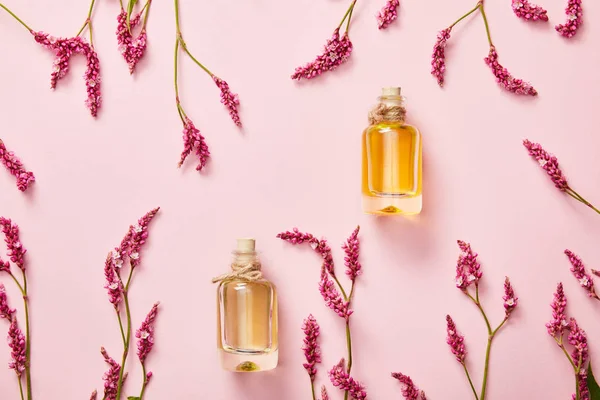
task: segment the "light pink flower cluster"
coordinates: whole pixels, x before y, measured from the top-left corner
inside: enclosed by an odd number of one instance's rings
[[[562,282],[558,284],[551,304],[552,312],[552,320],[546,324],[549,335],[555,338],[561,337],[563,333],[568,325],[566,314],[567,299],[565,295]]]
[[[505,278],[504,289],[505,293],[503,297],[504,303],[505,313],[505,317],[508,318],[512,312],[518,305],[518,297],[516,297],[514,290],[512,286],[508,277]]]
[[[318,339],[320,332],[320,328],[314,316],[311,314],[304,320],[302,328],[305,335],[303,349],[306,361],[303,365],[310,377],[311,381],[314,381],[316,376],[317,371],[316,364],[321,362],[321,354]]]
[[[13,319],[8,332],[8,344],[11,350],[11,360],[9,363],[9,368],[14,370],[19,377],[25,370],[27,361],[26,356],[26,339],[18,325],[16,319]]]
[[[457,330],[456,326],[452,318],[448,315],[446,316],[447,326],[447,342],[451,349],[451,351],[454,355],[459,363],[464,364],[466,356],[466,348],[464,344],[464,336],[460,335]]]
[[[589,297],[599,299],[599,298],[595,291],[594,284],[592,277],[586,272],[585,267],[581,259],[575,254],[567,248],[564,252],[567,256],[572,266],[571,271],[577,280],[580,285],[587,291]]]
[[[101,353],[104,358],[105,362],[109,365],[109,369],[105,372],[103,376],[104,386],[104,400],[116,400],[117,393],[117,389],[121,367],[115,360],[111,358],[103,347],[101,349]]]
[[[582,11],[581,0],[569,0],[565,12],[568,19],[566,23],[557,25],[555,28],[563,37],[570,38],[574,36],[581,25],[582,25],[583,21],[582,17],[583,15]]]
[[[438,83],[441,88],[444,82],[445,66],[445,48],[449,39],[452,28],[448,28],[439,32],[436,42],[433,49],[432,61],[431,63],[432,67],[431,74],[436,78]]]
[[[362,267],[358,259],[359,255],[359,243],[358,234],[361,227],[357,227],[352,233],[350,237],[347,240],[342,246],[342,248],[345,252],[345,257],[344,259],[346,268],[346,275],[353,281],[355,281],[356,277],[362,273]]]
[[[106,281],[104,288],[107,289],[110,303],[118,310],[118,304],[122,301],[123,291],[123,285],[117,273],[115,264],[114,259],[114,253],[110,252],[108,255],[105,262],[105,266],[104,270]]]
[[[238,111],[238,107],[240,103],[238,94],[232,93],[227,82],[223,80],[215,75],[212,75],[213,80],[221,92],[221,103],[228,109],[230,116],[235,124],[239,127],[243,126],[242,125]]]
[[[491,69],[498,83],[506,90],[513,93],[532,96],[537,96],[537,92],[532,85],[520,79],[514,78],[505,67],[498,63],[498,55],[496,51],[495,46],[491,45],[488,56],[484,59],[486,63]]]
[[[564,192],[570,189],[565,176],[564,175],[559,166],[557,158],[544,150],[540,144],[531,142],[526,139],[523,142],[524,147],[528,150],[530,156],[534,158],[547,173],[557,188]]]
[[[345,319],[348,321],[353,312],[353,311],[349,309],[349,302],[344,300],[333,282],[329,277],[326,271],[322,271],[321,275],[321,279],[319,283],[319,290],[327,306],[331,309],[339,316]]]
[[[13,314],[15,313],[15,309],[11,309],[9,306],[5,287],[1,282],[0,285],[0,319],[6,319],[11,322],[13,318]]]
[[[367,394],[362,384],[353,379],[346,371],[345,360],[341,358],[341,361],[337,364],[329,371],[329,375],[331,383],[336,387],[344,391],[348,391],[352,399],[358,400],[362,400],[367,398]]]
[[[353,46],[347,31],[340,37],[339,28],[336,28],[328,41],[323,52],[316,59],[302,67],[297,67],[291,78],[295,80],[308,79],[314,78],[325,72],[334,70],[349,59],[352,52]]]
[[[528,21],[548,21],[547,11],[543,8],[539,6],[532,4],[527,0],[512,0],[512,8],[515,14],[520,18],[524,19]]]
[[[127,13],[123,8],[117,18],[118,23],[116,32],[119,50],[127,63],[128,64],[130,73],[133,74],[137,64],[144,55],[147,45],[147,34],[145,28],[142,29],[138,36],[134,39],[131,32],[139,23],[141,19],[141,12],[130,19],[129,24],[130,29],[128,29],[127,22]]]
[[[24,272],[26,269],[24,257],[27,251],[22,244],[19,237],[19,227],[9,219],[0,216],[0,226],[5,237],[5,242],[7,246],[8,253],[7,254],[12,262],[20,269]]]
[[[388,0],[384,6],[377,16],[378,28],[381,29],[385,29],[390,25],[397,19],[398,13],[398,9],[400,5],[399,0]]]
[[[459,289],[464,290],[473,283],[477,286],[482,274],[479,263],[477,260],[477,254],[472,251],[470,244],[458,239],[457,243],[462,252],[458,259],[456,269],[456,285]]]
[[[210,156],[209,150],[205,140],[193,123],[188,117],[185,117],[184,128],[183,133],[184,149],[181,154],[180,160],[178,165],[180,168],[187,157],[194,148],[199,161],[199,163],[196,168],[197,171],[201,171],[205,166]]]
[[[17,188],[23,192],[35,181],[35,177],[33,173],[26,170],[18,157],[16,157],[14,153],[6,148],[4,143],[0,138],[0,161],[8,170],[11,174],[17,178]]]
[[[154,344],[154,324],[157,314],[159,303],[155,303],[140,327],[136,332],[136,338],[138,338],[137,349],[137,354],[142,364],[144,364],[147,356],[151,351]]]
[[[403,397],[407,400],[427,400],[425,393],[421,390],[415,385],[410,377],[401,373],[391,373],[392,377],[396,379],[403,384],[402,393]]]
[[[97,112],[101,105],[101,94],[100,85],[101,81],[99,71],[99,62],[97,54],[93,47],[82,38],[78,36],[71,38],[55,38],[43,32],[32,32],[36,41],[48,49],[54,51],[56,58],[54,62],[54,67],[51,76],[51,88],[55,88],[58,81],[66,75],[68,71],[68,64],[70,59],[73,54],[83,54],[87,59],[87,68],[84,77],[86,83],[87,97],[86,104],[93,117],[97,116]]]

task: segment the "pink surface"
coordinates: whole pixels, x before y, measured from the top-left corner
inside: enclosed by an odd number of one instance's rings
[[[191,159],[181,171],[176,166],[183,142],[172,89],[173,7],[170,1],[154,3],[149,24],[149,51],[133,79],[116,48],[117,1],[99,1],[94,23],[103,81],[104,105],[96,122],[84,106],[83,59],[75,60],[70,74],[54,93],[48,89],[52,58],[12,19],[0,12],[0,89],[1,137],[36,174],[38,180],[29,194],[17,192],[12,175],[0,171],[0,213],[19,223],[29,259],[33,336],[33,370],[36,399],[81,399],[100,386],[105,366],[98,351],[102,344],[116,357],[120,350],[118,326],[102,284],[105,253],[119,242],[128,225],[156,205],[162,206],[131,293],[136,327],[156,299],[161,301],[155,350],[147,362],[154,375],[146,399],[310,399],[308,378],[301,365],[301,320],[312,312],[322,325],[323,364],[318,376],[319,383],[327,381],[325,370],[345,354],[342,321],[324,306],[317,289],[320,261],[309,247],[293,247],[275,238],[277,233],[295,226],[330,239],[341,272],[341,243],[358,223],[361,227],[363,275],[358,283],[353,321],[355,352],[354,376],[368,387],[370,399],[400,399],[400,386],[388,376],[393,370],[410,374],[431,399],[465,399],[471,396],[462,371],[445,344],[445,314],[450,313],[466,338],[469,364],[478,386],[481,379],[486,337],[484,324],[473,305],[453,285],[458,238],[471,241],[484,266],[483,301],[494,322],[502,319],[502,281],[509,274],[520,299],[520,307],[493,347],[488,399],[567,399],[575,389],[569,365],[544,329],[555,284],[564,280],[571,311],[592,339],[600,337],[600,305],[589,300],[569,272],[563,250],[568,246],[590,265],[599,268],[600,217],[558,192],[520,145],[526,136],[557,154],[573,186],[592,201],[600,202],[597,115],[600,99],[599,4],[585,1],[585,25],[570,43],[558,36],[551,26],[564,21],[564,0],[544,2],[552,22],[533,26],[514,17],[508,0],[489,2],[487,9],[500,60],[515,76],[530,79],[541,95],[536,99],[522,98],[500,91],[483,59],[489,51],[480,17],[456,28],[447,50],[448,66],[446,89],[440,90],[429,73],[431,51],[437,32],[474,5],[472,0],[403,2],[398,22],[387,31],[378,32],[374,15],[385,2],[358,2],[351,34],[356,49],[348,65],[317,80],[299,85],[288,79],[294,68],[316,55],[345,11],[348,1],[182,1],[182,25],[189,47],[240,94],[244,132],[239,132],[220,103],[215,84],[186,58],[181,69],[181,95],[188,112],[206,137],[213,156],[205,175],[197,175]],[[236,375],[220,371],[215,346],[215,289],[209,279],[227,270],[236,236],[256,236],[267,276],[278,285],[280,296],[281,342],[280,367],[270,374]],[[360,207],[360,134],[366,123],[366,114],[382,86],[400,85],[408,99],[409,121],[421,128],[425,141],[424,213],[416,219],[380,219],[362,215]],[[34,28],[64,36],[74,34],[86,16],[87,1],[9,1],[9,5]],[[0,399],[18,398],[12,371],[0,372]],[[127,394],[136,395],[142,375],[133,356]],[[600,342],[591,340],[592,358],[600,357]],[[8,347],[0,345],[0,360],[8,359]],[[2,276],[14,301],[14,287]]]

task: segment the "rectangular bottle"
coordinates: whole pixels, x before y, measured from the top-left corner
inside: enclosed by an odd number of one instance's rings
[[[245,372],[264,371],[274,369],[278,362],[278,325],[276,288],[272,283],[262,278],[260,263],[256,252],[254,239],[238,239],[238,247],[233,253],[232,273],[220,282],[217,293],[218,307],[218,346],[222,367],[228,371]]]
[[[379,103],[371,112],[369,116],[371,124],[363,133],[362,144],[362,197],[363,209],[365,213],[382,215],[399,214],[410,215],[420,213],[422,208],[422,136],[417,128],[405,123],[404,118],[406,113],[401,95],[400,88],[384,88],[379,99]]]

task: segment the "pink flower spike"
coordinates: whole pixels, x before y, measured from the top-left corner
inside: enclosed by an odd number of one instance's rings
[[[358,260],[359,254],[359,242],[358,235],[360,228],[358,226],[347,240],[342,246],[342,248],[345,252],[345,257],[344,259],[346,267],[346,275],[354,282],[357,276],[362,273],[362,266]]]
[[[563,333],[568,325],[565,312],[567,304],[567,300],[564,292],[562,283],[558,283],[556,291],[553,300],[551,304],[552,311],[552,315],[553,319],[548,323],[546,325],[549,335],[556,339],[562,337]]]
[[[460,269],[462,272],[462,277],[467,281],[462,283],[462,286],[467,287],[473,283],[477,286],[482,276],[481,268],[477,258],[478,254],[472,251],[470,244],[458,239],[457,243],[462,253],[459,256],[457,263],[457,287],[462,288],[459,284],[458,275]]]
[[[582,11],[581,0],[568,0],[568,4],[565,10],[568,19],[566,23],[557,25],[555,28],[557,32],[561,35],[566,38],[572,38],[577,32],[577,31],[583,22],[582,18],[583,14]]]
[[[504,287],[505,293],[503,297],[504,303],[505,313],[505,317],[508,318],[512,312],[518,305],[518,297],[515,296],[514,290],[510,282],[508,276],[505,279]]]
[[[446,318],[447,322],[447,342],[450,347],[452,352],[456,358],[459,363],[464,364],[466,356],[466,349],[464,343],[464,336],[460,335],[457,330],[455,323],[448,314]]]
[[[107,289],[110,303],[118,310],[118,306],[122,299],[123,293],[123,285],[120,278],[115,270],[115,266],[113,260],[113,254],[109,253],[107,257],[105,262],[105,266],[104,270],[106,281],[104,288]]]
[[[590,400],[590,394],[587,381],[587,371],[585,367],[583,367],[580,371],[576,378],[578,382],[579,388],[580,399],[583,400]],[[576,394],[573,394],[573,400],[577,399],[576,398]]]
[[[437,80],[439,86],[442,87],[444,83],[444,76],[446,67],[445,64],[445,49],[447,42],[450,38],[451,28],[447,28],[439,32],[438,35],[437,40],[434,46],[431,65],[432,65],[431,73]]]
[[[230,116],[235,124],[239,127],[243,126],[239,117],[238,108],[240,103],[239,100],[239,96],[236,94],[231,92],[229,86],[225,81],[214,75],[212,75],[213,80],[221,92],[221,103],[225,105],[229,112]]]
[[[343,300],[340,293],[336,288],[333,281],[329,277],[326,271],[322,271],[321,276],[321,280],[319,284],[319,289],[322,296],[327,306],[335,312],[341,317],[348,321],[349,318],[353,311],[349,309],[349,303]]]
[[[96,51],[89,45],[85,53],[87,60],[87,69],[84,76],[86,83],[88,97],[86,103],[87,106],[90,110],[92,116],[96,117],[101,104],[101,96],[100,83],[101,81],[99,71],[99,60]]]
[[[578,325],[575,319],[571,317],[569,324],[569,328],[568,341],[571,346],[573,346],[572,358],[576,365],[580,367],[585,365],[588,359],[588,347],[586,333]]]
[[[90,400],[97,400],[97,391],[95,390],[91,393]]]
[[[401,373],[392,373],[392,377],[396,379],[403,384],[402,393],[403,397],[407,400],[427,400],[424,392],[418,389],[414,384],[410,377]]]
[[[22,163],[19,158],[15,156],[13,152],[7,150],[2,140],[0,138],[0,161],[7,169],[11,174],[17,178],[17,188],[23,192],[35,181],[35,177],[33,173],[28,171],[24,168]]]
[[[130,238],[127,247],[126,255],[129,259],[132,268],[139,266],[141,262],[141,250],[149,235],[149,225],[160,209],[160,206],[151,210],[138,220],[137,224],[130,227]]]
[[[136,332],[136,338],[138,339],[137,348],[138,348],[137,353],[141,363],[144,364],[147,356],[151,351],[154,343],[154,324],[157,314],[159,304],[158,302],[153,305],[151,310],[144,321],[140,327]]]
[[[329,400],[329,397],[325,386],[323,385],[321,388],[321,400]]]
[[[143,27],[138,37],[134,39],[130,31],[137,26],[141,19],[141,12],[130,19],[128,29],[127,22],[127,12],[122,9],[117,18],[118,23],[116,32],[118,45],[120,51],[128,65],[130,73],[133,74],[137,64],[144,55],[147,45],[147,33]]]
[[[548,21],[547,11],[541,7],[536,5],[531,4],[528,0],[512,0],[512,7],[513,11],[517,17],[521,18],[527,21]]]
[[[12,321],[13,317],[14,312],[15,314],[15,309],[11,309],[8,304],[8,300],[7,298],[5,286],[1,283],[0,284],[0,319],[7,319],[8,321]]]
[[[544,150],[540,144],[531,142],[526,139],[523,142],[524,147],[528,150],[530,156],[534,158],[547,173],[557,188],[565,193],[570,188],[564,175],[559,166],[557,158]]]
[[[27,251],[22,244],[19,237],[19,227],[10,220],[0,216],[0,226],[5,236],[5,242],[7,246],[8,253],[7,254],[15,265],[24,272],[26,269],[24,257]]]
[[[119,378],[121,367],[115,360],[111,358],[102,346],[101,351],[105,361],[109,366],[109,370],[107,370],[103,376],[104,384],[104,400],[116,400],[118,385]]]
[[[581,259],[571,251],[567,249],[563,252],[567,255],[572,266],[571,271],[580,284],[588,293],[588,297],[598,298],[594,288],[594,283],[592,277],[585,271],[585,267]]]
[[[26,340],[21,330],[18,326],[16,318],[13,318],[8,333],[8,344],[11,350],[11,360],[9,363],[9,368],[14,370],[19,378],[25,369],[26,363]]]
[[[307,242],[316,252],[320,254],[324,261],[321,269],[327,271],[334,278],[335,274],[333,258],[331,253],[331,249],[328,244],[326,239],[317,239],[314,235],[307,233],[301,233],[297,228],[293,228],[292,232],[288,231],[278,234],[277,237],[292,244],[301,244]]]
[[[184,149],[182,152],[178,167],[182,167],[183,163],[192,150],[195,150],[199,160],[199,163],[196,168],[197,171],[201,171],[205,166],[210,156],[209,150],[205,140],[193,123],[188,117],[185,117],[184,124],[183,138],[184,144]]]
[[[343,358],[339,363],[334,366],[329,372],[330,380],[334,386],[339,388],[341,390],[348,391],[352,399],[358,400],[362,400],[367,398],[367,394],[363,386],[358,382],[353,379],[346,371],[345,365],[345,361]]]
[[[400,4],[399,0],[387,0],[387,2],[377,16],[378,26],[379,29],[386,29],[390,25],[397,19],[398,13],[398,9]]]
[[[520,79],[516,79],[509,73],[507,69],[498,63],[498,55],[494,46],[492,44],[488,56],[484,59],[486,63],[491,69],[499,85],[508,91],[517,94],[533,96],[537,96],[537,91],[528,83]]]
[[[302,328],[305,335],[303,349],[306,361],[303,365],[306,370],[307,371],[312,382],[314,382],[317,373],[316,364],[321,362],[321,355],[320,348],[318,344],[318,339],[320,332],[320,328],[314,316],[311,314],[304,320]]]
[[[332,71],[348,60],[351,54],[353,46],[346,31],[340,39],[339,28],[334,30],[330,40],[329,38],[322,54],[318,56],[315,60],[302,67],[297,67],[291,78],[295,80],[307,79],[311,79],[316,77],[327,71]]]

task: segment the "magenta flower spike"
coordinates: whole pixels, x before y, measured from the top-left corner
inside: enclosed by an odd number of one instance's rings
[[[527,0],[512,0],[512,7],[513,11],[517,17],[521,18],[527,21],[542,21],[547,22],[548,20],[547,11],[543,8],[539,6],[532,4]]]
[[[104,288],[107,289],[108,294],[110,303],[118,310],[118,304],[122,301],[123,291],[123,285],[115,269],[115,265],[113,261],[113,254],[110,252],[106,259],[105,264],[104,271],[106,282]]]
[[[581,259],[571,251],[567,249],[563,252],[567,255],[572,266],[571,271],[577,280],[581,287],[585,289],[590,297],[598,299],[598,296],[595,291],[593,279],[590,275],[586,272],[585,267]]]
[[[90,400],[97,400],[97,391],[95,390],[91,393]]]
[[[427,400],[424,392],[418,389],[410,377],[401,373],[392,373],[392,377],[396,379],[403,384],[402,393],[403,397],[407,400]]]
[[[128,235],[130,239],[127,249],[126,255],[130,259],[131,267],[134,268],[140,265],[141,261],[141,250],[147,239],[149,234],[149,225],[160,209],[160,207],[151,210],[138,220],[137,224],[130,227],[130,232]]]
[[[25,273],[26,267],[24,257],[27,251],[22,244],[19,237],[19,227],[9,219],[0,216],[0,226],[5,236],[5,242],[8,250],[7,254],[12,262]]]
[[[434,46],[431,65],[432,65],[431,73],[437,80],[439,86],[442,87],[444,83],[444,76],[446,67],[445,62],[445,50],[447,42],[450,38],[452,28],[448,28],[439,32],[436,42]]]
[[[446,315],[447,327],[447,342],[450,347],[452,353],[456,358],[459,363],[464,364],[466,356],[466,349],[464,343],[464,336],[460,335],[457,330],[456,326],[450,315]]]
[[[569,186],[563,173],[559,166],[557,158],[546,151],[540,144],[531,142],[526,139],[522,141],[524,146],[528,151],[530,156],[534,158],[546,172],[558,189],[564,192],[568,190]]]
[[[398,13],[398,9],[400,5],[399,0],[388,0],[384,6],[378,14],[377,16],[378,28],[381,29],[385,29],[393,23],[397,19]]]
[[[503,297],[504,302],[505,314],[505,318],[508,318],[512,312],[518,305],[518,298],[515,294],[512,286],[508,277],[505,278],[504,289],[505,293]]]
[[[18,326],[16,318],[13,318],[8,332],[8,344],[11,350],[11,360],[9,363],[9,368],[14,370],[19,378],[25,370],[27,361],[26,354],[26,340],[21,330]]]
[[[321,269],[327,271],[332,277],[336,278],[334,267],[333,256],[332,258],[331,249],[328,244],[326,239],[319,240],[311,234],[299,232],[298,228],[293,228],[292,232],[288,231],[278,234],[277,237],[292,244],[301,244],[306,242],[310,244],[311,248],[317,252],[322,257],[324,261]]]
[[[346,269],[346,274],[350,279],[351,281],[355,281],[356,277],[362,273],[362,266],[358,260],[360,252],[358,234],[361,227],[357,227],[352,233],[348,240],[341,246],[345,253],[345,258],[344,258]]]
[[[157,314],[159,304],[158,302],[153,305],[151,310],[148,314],[140,327],[136,332],[136,338],[138,339],[137,348],[137,354],[140,361],[144,365],[146,358],[151,351],[154,344],[154,324]]]
[[[486,63],[492,71],[499,85],[508,91],[517,94],[533,96],[537,96],[537,92],[531,84],[520,79],[514,78],[507,69],[498,63],[498,55],[494,46],[490,44],[490,50],[488,56],[484,59]]]
[[[577,365],[582,366],[587,362],[589,356],[586,333],[579,326],[574,318],[571,318],[569,323],[568,330],[569,328],[568,340],[569,344],[574,348],[571,355],[573,360]]]
[[[336,288],[334,282],[329,277],[327,273],[324,270],[321,275],[321,280],[319,284],[319,290],[327,306],[335,312],[339,316],[348,321],[351,314],[352,316],[353,311],[349,309],[349,302],[343,300],[341,294]]]
[[[145,26],[143,26],[138,36],[134,39],[131,31],[140,24],[142,12],[138,13],[130,19],[128,28],[127,23],[127,12],[123,8],[117,18],[118,25],[116,33],[119,50],[129,67],[130,74],[134,73],[137,64],[145,53],[147,45],[147,35]],[[149,8],[151,2],[149,2],[145,8]]]
[[[568,4],[565,10],[567,16],[567,20],[564,24],[560,24],[555,27],[556,31],[562,36],[566,38],[572,38],[577,32],[579,28],[583,22],[582,15],[583,17],[583,12],[581,4],[581,0],[568,0]]]
[[[199,163],[196,168],[197,171],[201,171],[205,166],[210,156],[209,150],[205,140],[193,123],[188,117],[185,117],[183,136],[184,146],[184,150],[182,151],[178,167],[182,166],[184,161],[191,152],[195,150]]]
[[[323,385],[321,388],[321,400],[329,400],[329,397],[325,386]]]
[[[239,116],[238,107],[240,103],[238,94],[232,93],[227,82],[223,80],[215,75],[212,75],[213,80],[221,92],[221,103],[228,109],[230,116],[233,121],[240,128],[242,124]]]
[[[567,321],[566,314],[567,299],[564,293],[562,282],[558,284],[551,304],[552,312],[552,320],[546,324],[549,335],[555,338],[555,339],[561,337],[566,329],[569,325]]]
[[[109,369],[105,373],[103,376],[104,386],[104,400],[120,400],[117,397],[119,376],[121,371],[121,367],[115,360],[111,358],[103,347],[101,349],[101,354],[103,355],[105,362],[109,365]]]
[[[347,61],[352,53],[353,47],[347,31],[340,36],[339,28],[336,28],[328,41],[323,52],[314,60],[301,67],[296,68],[295,73],[290,77],[294,80],[309,79],[317,77],[326,72],[334,70]]]
[[[318,343],[318,339],[320,332],[320,328],[314,316],[311,314],[304,320],[302,329],[305,335],[303,349],[306,361],[303,366],[307,371],[312,382],[314,382],[317,371],[316,364],[321,362],[321,351]]]
[[[476,287],[482,276],[481,268],[477,258],[478,254],[472,251],[470,244],[458,239],[457,243],[462,253],[460,255],[457,262],[457,280],[458,278],[459,270],[462,271],[461,275],[466,281],[461,286],[467,287],[474,283]],[[458,283],[459,283],[458,279],[457,281],[457,287],[461,288]]]
[[[0,161],[13,176],[17,178],[17,187],[20,191],[24,192],[31,184],[35,182],[35,177],[33,173],[26,170],[18,157],[11,151],[6,148],[4,143],[0,138]]]
[[[1,282],[0,284],[0,319],[7,319],[10,323],[13,319],[13,314],[15,313],[15,309],[11,309],[9,306],[5,287]]]
[[[332,368],[329,372],[330,381],[333,385],[341,390],[348,391],[352,399],[359,400],[363,400],[367,398],[367,394],[364,388],[360,383],[356,381],[346,372],[345,361],[344,359],[340,359],[342,360]]]

